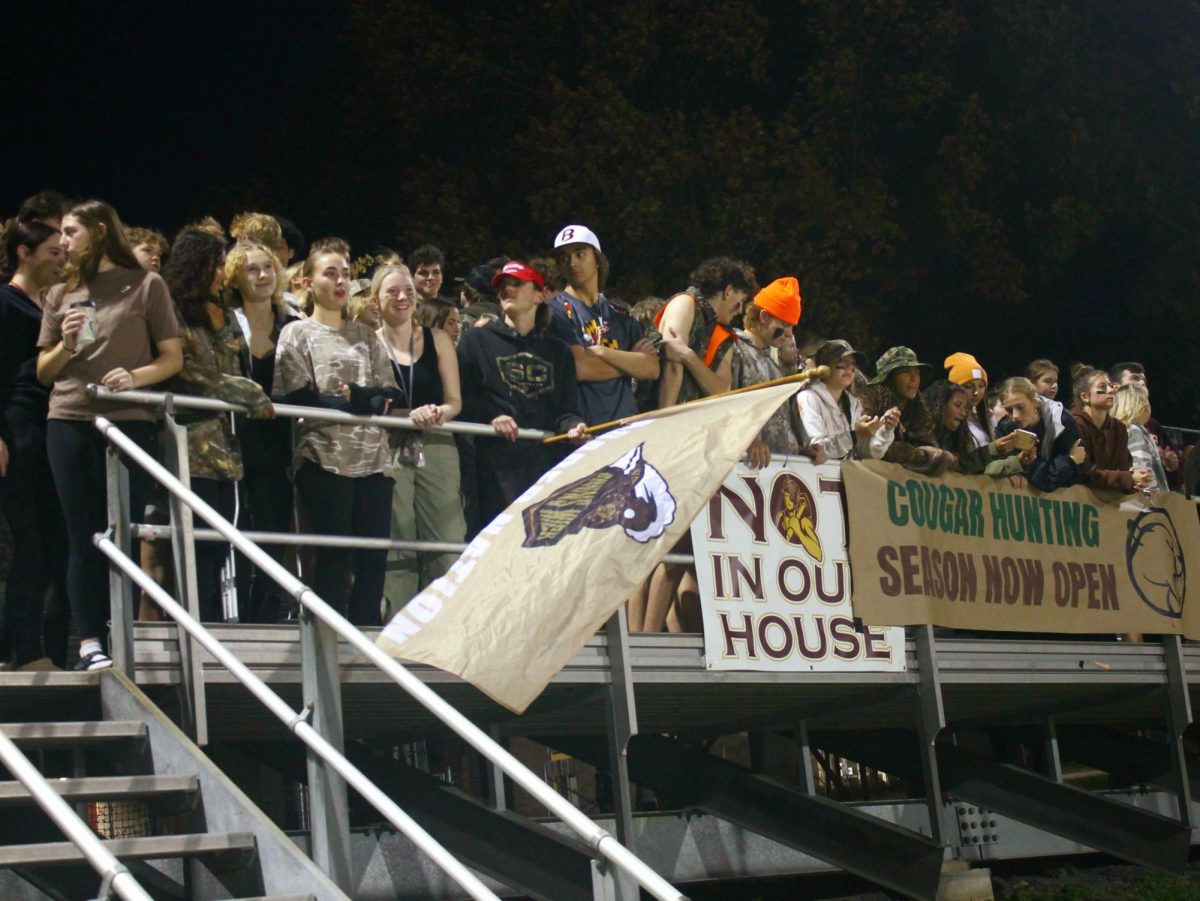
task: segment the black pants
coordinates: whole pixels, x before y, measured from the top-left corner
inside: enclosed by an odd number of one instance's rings
[[[271,467],[247,468],[241,486],[241,504],[239,516],[239,528],[245,531],[294,532],[294,491],[284,466]],[[239,608],[239,621],[247,623],[275,623],[281,614],[283,593],[275,581],[258,570],[240,553],[237,557],[237,569]],[[263,549],[277,562],[283,563],[286,550],[285,545],[262,545]]]
[[[500,453],[490,452],[496,445],[490,440],[476,442],[476,468],[479,521],[480,528],[487,525],[550,468],[565,456],[556,449],[533,446],[524,449],[523,453],[517,454],[502,445]]]
[[[13,556],[0,615],[0,659],[19,666],[46,655],[61,667],[65,666],[70,611],[67,592],[67,548],[66,529],[47,457],[45,425],[19,409],[9,411],[9,442],[10,459],[6,477],[0,481],[0,504],[12,534]]]
[[[195,557],[200,616],[203,622],[224,622],[224,616],[221,587],[221,570],[228,557],[229,543],[222,541],[195,541]],[[191,482],[191,489],[228,521],[233,521],[235,510],[235,483],[207,478],[193,478]],[[195,528],[207,528],[208,524],[198,517],[193,517]]]
[[[72,612],[81,638],[104,637],[110,613],[107,559],[93,546],[93,535],[107,528],[105,451],[108,443],[91,421],[50,419],[47,428],[47,448],[50,465],[66,525],[68,542],[67,587]],[[129,469],[130,511],[134,520],[142,521],[150,492],[150,478],[140,466],[132,465]],[[141,448],[153,454],[156,444],[156,424],[144,421],[122,421],[117,426]],[[134,559],[138,559],[135,546]]]
[[[336,475],[309,461],[305,461],[296,475],[296,486],[315,529],[319,534],[375,538],[388,538],[390,529],[391,503],[394,480],[382,474],[353,478]],[[310,584],[317,594],[356,625],[380,625],[387,550],[317,548],[315,571]]]

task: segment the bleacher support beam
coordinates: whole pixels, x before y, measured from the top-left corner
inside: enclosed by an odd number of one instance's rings
[[[943,792],[1048,832],[1069,839],[1130,862],[1176,874],[1183,872],[1187,859],[1191,830],[1173,820],[1070,785],[1060,783],[1011,765],[1000,764],[981,754],[941,742],[936,745],[938,769]],[[912,781],[921,779],[921,769],[911,734],[898,729],[872,732],[842,732],[813,735],[814,745]]]
[[[632,781],[669,797],[673,803],[694,807],[906,896],[931,901],[936,898],[943,856],[942,846],[928,838],[819,795],[810,795],[753,773],[667,736],[638,734],[628,744],[628,764]],[[606,770],[609,758],[603,743],[573,735],[543,739],[547,744]]]
[[[362,745],[353,744],[346,750],[350,758],[374,783],[402,806],[436,839],[473,868],[535,898],[568,901],[594,901],[591,858],[582,843],[515,814],[492,810],[481,802],[427,774],[392,759],[383,763]]]

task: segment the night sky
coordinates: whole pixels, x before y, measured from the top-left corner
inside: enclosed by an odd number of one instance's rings
[[[18,89],[9,93],[19,108],[10,109],[5,171],[10,175],[0,185],[0,209],[9,214],[32,191],[52,187],[72,197],[98,197],[113,203],[127,225],[154,226],[170,234],[186,222],[208,212],[227,217],[237,204],[262,193],[281,200],[272,172],[288,143],[299,139],[310,109],[314,128],[337,115],[331,79],[347,56],[343,40],[345,4],[329,0],[311,0],[303,4],[269,2],[239,3],[23,4],[15,32],[6,33],[8,48],[42,53],[42,63],[9,73]],[[296,203],[293,218],[329,227],[301,201]]]

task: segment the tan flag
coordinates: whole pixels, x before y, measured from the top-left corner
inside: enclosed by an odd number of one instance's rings
[[[676,544],[770,415],[798,389],[794,382],[671,408],[603,434],[582,446],[546,474],[472,541],[453,567],[401,610],[380,634],[378,645],[394,656],[456,673],[505,707],[521,713]]]

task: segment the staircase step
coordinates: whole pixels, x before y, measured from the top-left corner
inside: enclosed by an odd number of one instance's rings
[[[199,790],[198,779],[192,775],[140,775],[134,776],[49,779],[49,783],[63,798],[73,802],[100,800],[114,800],[120,798],[142,798],[168,794],[193,793]],[[32,803],[32,797],[21,783],[13,781],[0,781],[0,806],[17,806]]]
[[[105,840],[102,844],[120,860],[162,859],[256,851],[256,843],[252,833],[236,832],[179,835]],[[0,868],[22,867],[27,868],[85,863],[86,859],[78,847],[70,842],[0,845]]]
[[[139,721],[86,721],[82,722],[60,722],[0,723],[0,730],[19,746],[56,747],[75,747],[97,743],[146,738],[147,732],[145,724]]]

